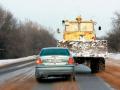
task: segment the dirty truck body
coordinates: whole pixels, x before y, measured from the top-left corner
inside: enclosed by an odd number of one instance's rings
[[[69,48],[70,51],[72,56],[73,56],[76,63],[77,64],[84,64],[90,67],[91,68],[91,72],[94,73],[105,70],[105,59],[107,56],[107,41],[105,40],[97,40],[96,37],[96,33],[94,28],[95,22],[91,20],[82,20],[82,18],[81,17],[77,17],[76,20],[63,20],[62,22],[65,28],[63,34],[63,39],[62,41],[58,41],[58,47],[65,47]]]

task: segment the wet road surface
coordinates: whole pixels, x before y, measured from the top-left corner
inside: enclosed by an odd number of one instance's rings
[[[113,90],[107,83],[100,78],[95,75],[90,73],[90,69],[87,67],[83,65],[80,65],[76,66],[75,70],[76,72],[76,79],[75,81],[67,80],[61,77],[62,78],[52,78],[44,79],[43,81],[39,82],[36,81],[34,75],[35,70],[35,66],[33,65],[28,67],[27,67],[19,69],[20,70],[17,70],[3,74],[0,75],[0,90],[30,90]]]

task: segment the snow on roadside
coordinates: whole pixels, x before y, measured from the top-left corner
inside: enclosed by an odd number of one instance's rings
[[[34,56],[30,56],[16,59],[10,59],[0,60],[0,67],[3,66],[8,65],[13,63],[20,62],[28,60],[35,59],[37,58],[37,55],[32,55]],[[109,53],[109,56],[108,57],[115,60],[120,60],[120,53]]]
[[[116,60],[120,60],[120,53],[109,53],[109,58],[115,59]]]
[[[37,55],[33,55],[33,56],[24,57],[15,59],[10,59],[0,60],[0,67],[3,66],[8,65],[13,63],[25,61],[33,59],[36,59],[37,57]]]

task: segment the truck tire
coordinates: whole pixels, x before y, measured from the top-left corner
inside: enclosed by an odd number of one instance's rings
[[[104,71],[105,69],[105,59],[104,58],[100,58],[99,63],[99,71]]]
[[[105,70],[105,59],[103,58],[93,58],[95,59],[91,60],[91,65],[90,66],[92,74],[93,73],[97,73],[97,72]]]
[[[91,66],[91,73],[95,73],[99,72],[99,71],[98,67],[99,69],[98,65],[95,64]]]
[[[91,73],[95,73],[99,72],[99,60],[97,58],[93,58],[91,61],[90,67],[91,69]]]

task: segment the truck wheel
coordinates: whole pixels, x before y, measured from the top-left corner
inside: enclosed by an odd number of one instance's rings
[[[104,71],[105,69],[105,59],[104,58],[100,58],[99,63],[99,67],[100,71]]]
[[[42,81],[43,77],[39,76],[37,72],[35,72],[35,77],[37,82],[38,82]]]
[[[90,67],[91,69],[91,73],[95,73],[99,72],[99,60],[95,59],[94,59],[92,60],[91,61]]]
[[[103,58],[96,58],[92,60],[91,61],[91,67],[90,65],[91,69],[92,74],[93,73],[97,73],[97,72],[105,70],[105,59]]]

